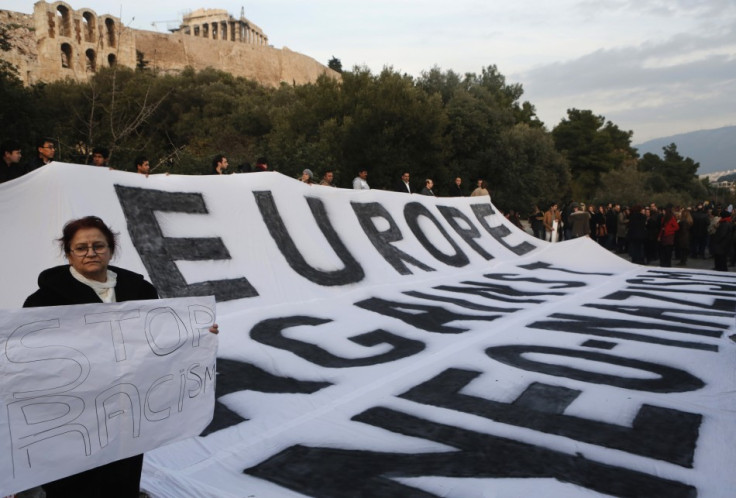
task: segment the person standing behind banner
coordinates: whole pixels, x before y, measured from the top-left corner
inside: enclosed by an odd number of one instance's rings
[[[679,229],[675,237],[676,245],[679,250],[679,261],[678,266],[686,266],[690,251],[691,241],[691,228],[693,224],[693,219],[689,209],[687,208],[682,208],[679,217]]]
[[[647,236],[647,230],[646,226],[647,220],[644,208],[640,205],[634,205],[630,211],[627,236],[627,242],[629,254],[633,263],[642,265],[646,264],[645,247],[645,243]]]
[[[101,167],[108,167],[108,162],[110,154],[109,150],[103,147],[95,147],[92,152],[92,166]]]
[[[72,220],[64,225],[59,244],[69,263],[42,271],[37,279],[39,288],[25,300],[24,307],[34,307],[118,302],[136,300],[148,300],[159,299],[156,289],[139,274],[109,265],[118,245],[116,234],[97,216],[88,216],[83,218]],[[90,498],[94,497],[119,498],[138,498],[143,460],[143,454],[116,461],[42,485],[47,498]],[[209,331],[217,334],[218,328],[215,323]]]
[[[229,166],[227,158],[222,154],[218,154],[213,158],[212,163],[210,175],[222,175],[226,174],[225,172]]]
[[[54,160],[56,149],[54,140],[50,138],[42,138],[37,141],[37,155],[30,160],[26,166],[26,170],[30,172],[41,167],[46,165]]]
[[[368,174],[367,170],[364,168],[359,170],[358,171],[357,175],[354,179],[352,185],[354,190],[369,190],[370,187],[366,180]]]
[[[21,151],[21,147],[19,143],[10,139],[0,144],[0,156],[2,156],[2,160],[0,162],[0,184],[13,179],[18,178],[26,173],[26,168],[20,165],[20,161],[22,156]]]
[[[334,171],[330,169],[329,169],[325,171],[319,184],[323,186],[336,187],[334,183]]]
[[[433,189],[434,183],[433,185],[433,180],[429,179],[425,179],[425,185],[422,189],[420,193],[421,195],[430,196],[435,196],[435,195],[432,189]]]
[[[471,197],[480,196],[490,196],[490,194],[488,190],[488,185],[486,181],[484,180],[478,180],[478,187],[475,189],[473,191],[470,195]]]
[[[410,184],[410,172],[403,172],[400,178],[397,182],[393,190],[397,192],[408,193],[413,193]]]
[[[557,203],[553,203],[548,210],[544,214],[545,240],[549,242],[557,242],[559,239],[559,226],[561,219],[561,215],[558,209]]]
[[[716,271],[728,271],[727,263],[729,255],[732,249],[733,239],[733,232],[734,228],[732,222],[732,214],[726,210],[722,210],[718,219],[715,232],[711,238],[711,252],[713,256]]]
[[[465,196],[462,186],[462,177],[456,177],[453,182],[450,186],[448,195],[451,197],[461,197]]]
[[[529,218],[530,225],[533,233],[536,238],[543,240],[545,239],[544,214],[537,205],[535,205],[533,214]]]
[[[671,203],[665,207],[662,219],[661,226],[658,238],[660,250],[660,267],[671,267],[672,254],[675,241],[675,234],[679,229],[679,225],[673,211],[673,207]]]
[[[138,156],[134,161],[137,173],[148,177],[150,173],[150,164],[148,159],[144,156]]]

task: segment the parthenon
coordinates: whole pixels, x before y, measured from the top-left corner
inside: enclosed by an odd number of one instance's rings
[[[180,27],[176,30],[186,35],[211,39],[247,43],[255,45],[268,45],[268,39],[263,30],[244,17],[242,11],[240,18],[236,19],[223,9],[198,9],[184,16]]]
[[[274,48],[261,28],[245,18],[243,8],[238,19],[221,9],[198,9],[182,16],[182,22],[169,33],[164,33],[130,28],[124,25],[119,18],[106,14],[98,14],[90,8],[74,9],[63,0],[50,3],[40,0],[35,2],[32,15],[0,9],[0,28],[7,29],[10,50],[0,50],[0,58],[13,66],[21,80],[27,85],[70,78],[81,81],[89,79],[104,67],[142,67],[157,74],[181,72],[187,68],[201,70],[210,67],[238,76],[252,79],[264,85],[277,86],[283,83],[302,84],[313,82],[322,74],[339,80],[339,74],[308,56],[283,48]]]

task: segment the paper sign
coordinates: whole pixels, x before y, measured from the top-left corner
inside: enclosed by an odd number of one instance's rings
[[[176,440],[199,434],[211,420],[213,412],[217,337],[207,331],[216,318],[214,297],[199,297],[22,309],[0,312],[0,374],[3,380],[0,390],[0,451],[4,456],[0,465],[0,495],[16,492],[127,457],[139,454]]]

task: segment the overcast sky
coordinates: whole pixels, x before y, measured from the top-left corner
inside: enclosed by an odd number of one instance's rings
[[[530,101],[549,130],[565,117],[568,108],[589,109],[625,130],[634,130],[634,144],[671,134],[736,125],[736,0],[518,0],[514,2],[479,0],[263,0],[257,3],[231,0],[131,0],[119,1],[89,0],[69,2],[73,9],[90,8],[101,14],[113,14],[133,28],[165,31],[168,25],[177,25],[183,13],[203,7],[225,9],[238,18],[243,7],[246,17],[264,30],[273,46],[301,52],[325,64],[334,55],[346,69],[363,64],[377,74],[385,66],[416,76],[436,66],[447,71],[480,73],[483,67],[495,64],[509,83],[520,83],[525,90],[522,99]],[[33,0],[2,0],[0,8],[31,13]]]

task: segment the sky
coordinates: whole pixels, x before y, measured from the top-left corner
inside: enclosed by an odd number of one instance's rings
[[[566,117],[568,108],[591,110],[624,130],[634,131],[633,144],[685,132],[736,125],[736,0],[520,0],[513,2],[478,0],[373,0],[369,2],[330,0],[266,0],[261,2],[192,0],[124,1],[89,0],[68,2],[73,9],[90,8],[99,14],[115,14],[129,27],[159,31],[178,25],[183,14],[199,8],[220,8],[239,18],[242,7],[247,18],[265,31],[271,45],[303,53],[324,64],[334,56],[341,60],[344,70],[363,65],[378,74],[385,66],[417,77],[434,67],[459,73],[480,73],[484,67],[495,65],[508,83],[521,84],[525,92],[521,99],[534,104],[539,118],[551,129]],[[1,0],[1,9],[31,13],[33,6],[32,0]]]

